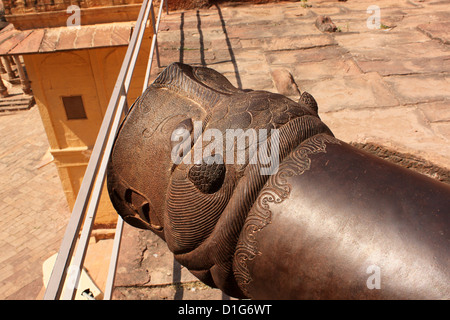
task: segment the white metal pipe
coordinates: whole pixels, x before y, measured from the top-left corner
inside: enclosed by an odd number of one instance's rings
[[[112,252],[110,262],[107,279],[105,287],[104,300],[110,300],[112,296],[118,260],[122,234],[123,228],[123,220],[120,216],[118,219]],[[163,5],[164,5],[164,0],[162,0],[160,6],[158,17],[158,21],[155,25],[155,18],[152,6],[151,10],[152,18],[152,23],[154,34],[150,51],[150,56],[149,61],[151,61],[153,56],[152,54],[157,46],[156,38],[159,27],[159,22],[161,18]],[[151,72],[151,63],[148,63],[147,71],[146,72],[146,76],[144,79],[144,84],[142,92],[144,92],[148,85],[149,75],[150,70]]]
[[[105,155],[101,160],[99,171],[95,180],[95,184],[89,204],[84,224],[75,255],[71,264],[72,268],[76,268],[75,278],[72,285],[67,287],[62,298],[65,300],[72,300],[75,296],[84,263],[85,258],[90,237],[96,214],[105,178],[105,173],[109,159],[109,155],[112,149],[115,140],[114,138],[120,124],[121,116],[120,110],[124,105],[126,101],[126,95],[121,95],[119,102],[119,107],[114,117],[110,133],[105,148]]]
[[[140,10],[137,22],[138,26],[134,30],[120,71],[114,88],[91,155],[83,179],[68,225],[65,232],[61,246],[44,295],[44,299],[49,300],[54,300],[60,297],[64,284],[68,268],[75,246],[82,221],[84,217],[89,200],[92,191],[94,178],[97,174],[99,169],[99,161],[103,156],[105,148],[105,139],[110,133],[113,117],[116,112],[123,84],[130,66],[132,55],[135,49],[143,17],[146,11],[149,11],[149,0],[144,0]]]
[[[150,1],[150,6],[146,7],[144,17],[140,24],[139,33],[137,41],[135,45],[139,48],[140,48],[148,19],[153,7],[153,0]],[[131,80],[139,53],[139,50],[134,50],[131,59],[130,69],[125,78],[124,83],[125,92],[128,93],[129,85],[130,87]]]
[[[108,275],[105,287],[105,291],[104,295],[103,300],[111,300],[113,290],[116,273],[118,258],[120,247],[124,221],[120,216],[117,222],[114,240],[111,257],[109,268]]]
[[[152,42],[147,65],[146,74],[144,78],[143,91],[145,91],[148,86],[151,70],[153,61],[153,57],[155,49],[157,45],[157,36],[159,28],[160,20],[161,20],[162,12],[164,1],[161,1],[161,2],[158,14],[157,22],[155,27],[154,28],[154,34],[152,38]]]

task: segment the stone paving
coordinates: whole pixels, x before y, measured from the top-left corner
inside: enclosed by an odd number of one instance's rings
[[[36,299],[43,287],[42,272],[42,265],[45,260],[58,251],[69,215],[69,211],[56,168],[47,152],[49,147],[38,109],[35,105],[29,110],[14,112],[0,112],[0,178],[0,299]]]
[[[279,71],[293,77],[300,90],[309,92],[318,100],[320,117],[342,141],[354,143],[381,145],[390,150],[429,161],[447,173],[450,168],[450,52],[449,45],[450,23],[449,1],[388,0],[376,1],[310,1],[284,2],[260,5],[213,6],[209,9],[178,11],[163,16],[159,41],[162,67],[176,61],[197,65],[209,66],[222,73],[237,87],[278,92],[283,86],[275,75]],[[0,299],[36,299],[42,287],[42,262],[57,251],[69,216],[57,173],[52,163],[41,167],[48,145],[36,107],[17,113],[0,114],[0,131],[2,135],[0,154],[0,249]],[[218,290],[209,288],[200,283],[183,268],[174,262],[164,243],[152,234],[125,226],[123,242],[120,253],[114,299],[227,299]],[[366,21],[372,15],[365,10],[374,3],[380,7],[382,29],[368,29]],[[319,15],[328,15],[335,24],[338,32],[324,33],[316,29],[315,22]],[[291,91],[287,94],[293,99],[298,99],[298,94]]]

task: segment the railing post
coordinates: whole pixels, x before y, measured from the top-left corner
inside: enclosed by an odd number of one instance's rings
[[[150,57],[152,61],[153,53],[157,44],[156,39],[164,1],[162,0],[156,25],[152,0],[144,0],[134,29],[118,76],[88,164],[61,246],[44,296],[45,300],[52,300],[60,298],[69,270],[76,271],[72,278],[64,293],[63,299],[74,299],[80,278],[90,237],[106,175],[106,168],[122,115],[126,116],[129,108],[127,98],[129,88],[145,30],[146,22],[152,13],[153,36]],[[123,227],[123,220],[119,217],[117,225],[104,299],[111,299]],[[147,88],[151,67],[151,61],[149,61],[143,91]],[[77,244],[78,235],[81,229],[81,234]],[[85,216],[83,228],[80,227]],[[76,245],[78,247],[72,260]],[[159,65],[159,55],[157,51],[157,57]]]
[[[110,300],[112,297],[112,292],[113,292],[116,273],[117,266],[120,247],[124,221],[120,216],[118,219],[112,252],[110,262],[107,279],[106,283],[104,296],[103,300]],[[151,8],[153,32],[152,44],[151,48],[145,77],[142,92],[144,92],[148,85],[149,75],[151,71],[151,68],[154,50],[157,49],[157,43],[156,39],[158,31],[159,26],[159,22],[161,18],[162,14],[162,9],[164,4],[164,0],[161,0],[160,8],[156,25],[155,24],[155,17],[153,9],[153,2]],[[122,90],[125,91],[125,86]],[[167,0],[166,5],[167,7]]]
[[[151,70],[155,48],[157,47],[157,36],[159,29],[160,19],[162,15],[162,11],[164,3],[164,1],[161,1],[161,2],[158,14],[158,18],[156,24],[153,28],[154,32],[154,36],[152,38],[152,42],[148,61],[147,66],[145,78],[144,77],[143,91],[145,91],[148,86]]]
[[[111,132],[113,117],[120,118],[120,114],[116,113],[117,109],[121,110],[124,104],[120,105],[119,100],[124,100],[120,98],[125,79],[132,78],[127,76],[131,66],[131,70],[135,70],[131,62],[135,52],[139,47],[143,36],[142,28],[144,15],[148,18],[150,7],[149,0],[144,0],[139,13],[135,28],[133,31],[127,51],[112,94],[87,167],[74,206],[56,261],[43,299],[50,300],[59,299],[62,291],[67,274],[68,267],[71,260],[82,221],[85,215],[93,187],[94,178],[99,174],[104,177],[105,171],[99,172],[100,167],[105,168],[99,164],[104,157],[108,158],[110,150],[106,148],[106,139],[115,136],[115,131]],[[95,202],[99,199],[90,199]],[[139,46],[135,46],[138,41]]]
[[[129,110],[129,106],[127,96],[127,92],[124,85],[123,84],[121,94],[124,98],[125,99],[124,102],[123,111],[123,115],[126,116]]]
[[[14,61],[15,61],[20,80],[22,87],[22,91],[26,94],[31,94],[31,87],[29,79],[28,79],[24,69],[22,65],[22,63],[18,55],[12,55]]]
[[[113,246],[109,269],[108,271],[108,275],[106,283],[104,296],[103,300],[111,300],[112,295],[116,273],[118,258],[120,247],[124,221],[120,216],[117,223]]]
[[[154,49],[156,52],[156,54],[157,64],[159,68],[161,67],[160,62],[159,52],[157,38],[157,34],[158,30],[156,30],[156,26],[155,19],[154,8],[152,4],[151,14],[152,16],[151,22],[152,20],[153,36],[155,39],[155,45]],[[153,39],[152,40],[153,42]]]

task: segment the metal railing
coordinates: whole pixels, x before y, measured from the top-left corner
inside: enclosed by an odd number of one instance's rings
[[[106,168],[122,115],[128,113],[128,106],[127,95],[145,30],[150,14],[153,30],[152,42],[142,92],[147,88],[151,71],[154,53],[156,52],[156,59],[159,67],[160,65],[157,43],[157,36],[164,2],[168,13],[167,1],[161,0],[157,19],[155,24],[153,0],[144,0],[142,5],[118,76],[106,111],[92,152],[61,244],[44,296],[45,300],[68,299],[73,299],[79,282],[100,197],[105,179]],[[117,224],[108,276],[103,299],[111,299],[113,288],[122,233],[123,221],[119,216]]]

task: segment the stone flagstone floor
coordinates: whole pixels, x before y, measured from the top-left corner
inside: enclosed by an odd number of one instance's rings
[[[42,265],[45,260],[58,251],[63,234],[70,214],[58,175],[55,164],[49,163],[51,159],[47,153],[49,147],[38,109],[35,105],[29,110],[13,112],[0,112],[0,175],[0,299],[35,299],[43,287],[42,272]]]

